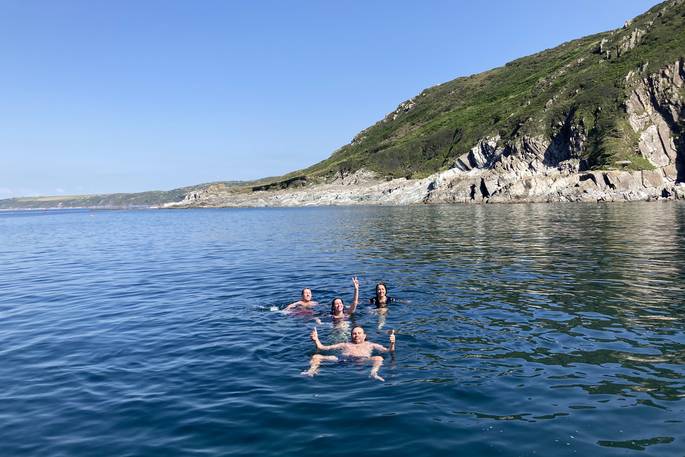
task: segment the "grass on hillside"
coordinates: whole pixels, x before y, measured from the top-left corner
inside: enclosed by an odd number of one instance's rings
[[[575,40],[483,73],[457,79],[425,90],[414,99],[415,107],[394,119],[386,118],[365,131],[361,140],[342,147],[327,159],[306,169],[294,172],[280,179],[303,175],[314,179],[353,171],[365,167],[390,177],[421,177],[450,167],[458,156],[469,151],[481,138],[499,134],[502,143],[524,135],[544,135],[551,139],[565,123],[571,123],[585,133],[587,140],[583,158],[594,168],[612,168],[616,162],[630,161],[632,169],[648,169],[653,167],[637,152],[637,137],[627,124],[625,104],[627,90],[625,77],[631,70],[643,75],[656,72],[685,55],[685,5],[672,3],[663,14],[664,4],[658,5],[633,21],[629,27]],[[616,49],[622,40],[637,28],[647,31],[638,46],[617,57]],[[611,59],[599,53],[600,41],[609,40],[607,45],[612,51]]]

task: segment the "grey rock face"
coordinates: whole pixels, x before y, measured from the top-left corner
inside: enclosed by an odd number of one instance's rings
[[[673,66],[669,66],[657,75],[652,75],[641,80],[632,91],[626,103],[629,123],[635,132],[639,134],[639,152],[655,166],[661,168],[678,163],[678,153],[676,145],[673,139],[673,131],[683,124],[683,102],[680,90],[684,87],[685,71],[683,61],[677,61]]]
[[[396,120],[399,116],[410,111],[415,107],[416,103],[414,98],[406,101],[400,104],[396,109],[396,110],[390,113],[384,118],[383,122],[387,122]]]
[[[471,151],[459,157],[455,163],[455,167],[463,171],[467,171],[476,168],[485,168],[490,166],[494,161],[503,151],[497,148],[497,144],[500,138],[498,135],[497,136],[480,140],[471,150]]]
[[[642,38],[645,34],[645,31],[638,28],[632,30],[630,35],[624,37],[617,47],[617,56],[621,57],[620,56],[624,54],[628,51],[635,48],[639,43]]]
[[[502,173],[493,169],[474,169],[467,172],[454,168],[421,180],[395,179],[390,181],[376,180],[322,184],[306,188],[244,193],[235,193],[228,189],[194,193],[181,202],[169,204],[164,207],[258,207],[267,206],[378,205],[401,205],[425,203],[494,203],[529,202],[579,202],[653,200],[664,198],[685,198],[685,185],[675,185],[665,177],[662,170],[644,171],[594,171],[583,173],[570,172],[553,168],[542,169],[536,172],[528,170],[521,174],[516,171]]]
[[[680,60],[657,73],[637,80],[634,73],[626,76],[626,82],[631,86],[626,103],[628,122],[639,137],[638,150],[656,169],[645,171],[581,171],[580,161],[587,139],[583,126],[573,123],[573,112],[557,124],[551,138],[540,136],[521,136],[505,143],[497,136],[483,138],[467,153],[457,158],[452,168],[420,180],[400,179],[384,180],[372,172],[363,169],[333,177],[326,183],[297,188],[237,192],[228,188],[213,186],[190,193],[180,202],[166,205],[170,207],[225,206],[288,206],[368,204],[395,205],[426,203],[471,203],[605,201],[654,200],[665,198],[685,198],[685,165],[685,139],[678,144],[674,140],[678,133],[685,138],[683,89],[685,85],[685,65]],[[414,101],[409,99],[385,119],[390,120],[412,109]],[[637,44],[641,36],[638,30],[623,41],[628,48]],[[355,141],[364,140],[362,132]]]
[[[642,171],[642,185],[646,188],[653,188],[660,189],[666,187],[667,183],[664,181],[664,177],[663,173],[659,170],[652,170],[648,171]]]

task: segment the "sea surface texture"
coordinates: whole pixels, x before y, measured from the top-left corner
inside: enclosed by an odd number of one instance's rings
[[[0,212],[0,456],[341,456],[345,455],[432,456],[685,456],[685,204],[655,203],[185,210]],[[279,310],[299,298],[300,288],[311,287],[323,320],[317,331],[324,345],[348,339],[350,322],[335,326],[325,317],[334,296],[352,300],[352,275],[360,277],[362,302],[352,323],[363,326],[370,340],[387,345],[389,330],[397,330],[397,354],[385,356],[381,382],[368,378],[369,365],[353,361],[323,364],[317,377],[302,376],[315,349],[308,336],[315,323],[309,315],[286,315]],[[399,300],[384,314],[367,304],[377,281],[387,282],[389,295]]]

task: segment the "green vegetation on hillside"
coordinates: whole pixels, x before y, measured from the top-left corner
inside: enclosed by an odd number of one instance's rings
[[[307,176],[310,180],[353,171],[363,167],[389,177],[421,177],[450,167],[459,155],[468,152],[481,138],[498,135],[503,143],[525,135],[544,135],[551,139],[566,125],[574,125],[588,138],[581,158],[592,168],[610,167],[617,162],[631,161],[629,168],[644,169],[652,166],[637,153],[637,137],[627,123],[625,103],[627,91],[626,76],[632,71],[641,76],[653,73],[685,56],[685,3],[671,0],[656,6],[621,29],[575,40],[537,54],[519,59],[487,72],[457,79],[428,89],[399,107],[397,111],[363,132],[351,143],[341,148],[327,159],[306,169],[297,171],[284,177]],[[632,34],[639,34],[638,45],[632,49],[626,49]]]

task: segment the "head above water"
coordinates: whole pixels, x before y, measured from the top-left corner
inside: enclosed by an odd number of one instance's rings
[[[377,283],[375,289],[376,297],[378,300],[378,298],[387,296],[387,287],[385,283],[381,282]]]
[[[311,301],[312,297],[312,292],[310,288],[303,288],[301,294],[302,300],[306,302]]]
[[[331,315],[339,315],[344,312],[344,303],[342,299],[338,297],[335,297],[331,302]]]
[[[361,326],[357,326],[352,329],[351,334],[351,339],[354,344],[359,344],[364,342],[366,338],[365,332]]]

